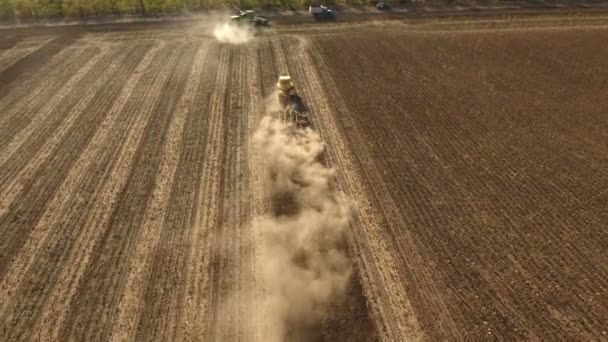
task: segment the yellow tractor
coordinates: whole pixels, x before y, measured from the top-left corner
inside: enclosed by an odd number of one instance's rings
[[[277,83],[278,98],[280,106],[283,108],[287,106],[289,102],[289,96],[296,94],[293,82],[290,76],[279,76],[279,79]]]
[[[310,125],[308,111],[302,99],[297,93],[295,89],[294,84],[290,76],[289,75],[279,76],[277,84],[278,100],[281,110],[281,115],[283,123],[294,125],[299,128],[304,128]]]

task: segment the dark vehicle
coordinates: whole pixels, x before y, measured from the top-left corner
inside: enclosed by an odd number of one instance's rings
[[[334,11],[324,6],[309,6],[309,11],[313,17],[317,20],[335,20],[336,16]]]
[[[376,6],[377,9],[381,11],[387,11],[392,9],[392,7],[387,3],[383,2],[379,2]]]

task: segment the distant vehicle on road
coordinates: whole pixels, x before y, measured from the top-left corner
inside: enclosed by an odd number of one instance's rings
[[[334,11],[324,6],[309,6],[309,11],[313,17],[317,20],[335,20],[336,16]]]
[[[383,2],[379,2],[376,6],[377,9],[381,11],[387,11],[392,9],[392,7],[387,3]]]

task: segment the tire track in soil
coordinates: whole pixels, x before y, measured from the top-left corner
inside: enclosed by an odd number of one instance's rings
[[[44,66],[39,69],[40,75],[45,75],[45,77],[40,77],[21,79],[19,83],[15,84],[11,88],[6,96],[0,99],[0,113],[4,113],[0,117],[0,127],[3,127],[5,122],[11,118],[15,112],[20,112],[29,110],[31,101],[40,100],[35,96],[48,89],[45,85],[48,81],[48,78],[54,79],[58,76],[65,77],[66,69],[70,68],[74,62],[85,50],[77,47],[68,47],[52,57]]]
[[[70,207],[67,203],[73,199],[71,188],[76,184],[81,184],[81,179],[84,175],[81,170],[88,169],[94,158],[86,158],[91,155],[97,155],[100,148],[103,148],[104,144],[94,143],[99,139],[95,137],[87,148],[79,158],[61,186],[53,200],[46,206],[45,211],[41,219],[37,224],[24,247],[16,257],[8,268],[7,274],[0,283],[0,298],[6,298],[12,296],[25,273],[34,261],[37,251],[41,249],[52,230],[48,227],[54,227],[62,216],[65,210]],[[123,105],[115,105],[110,111],[109,119],[114,117],[124,104],[124,100],[119,99],[117,102]],[[104,132],[105,122],[101,126],[97,134],[98,136]],[[4,311],[4,306],[0,306],[0,313]],[[127,85],[126,88],[131,90],[132,86]],[[126,97],[130,96],[130,91],[127,91]],[[8,304],[10,300],[3,303]],[[121,95],[122,99],[126,95]],[[95,151],[88,151],[91,149]]]
[[[567,198],[568,193],[564,195],[563,184],[552,184],[560,186],[552,189],[547,189],[542,178],[533,177],[536,179],[529,185],[524,187],[518,186],[514,186],[509,182],[503,182],[500,178],[496,179],[492,178],[485,180],[480,186],[475,188],[476,196],[484,196],[488,192],[493,193],[498,188],[503,195],[499,198],[494,198],[490,206],[473,200],[470,201],[471,209],[467,208],[467,212],[473,211],[480,212],[487,210],[491,212],[496,212],[503,208],[507,207],[512,214],[515,210],[516,215],[509,215],[508,219],[511,226],[510,229],[516,229],[518,222],[511,216],[520,217],[525,216],[534,207],[536,203],[557,202],[562,198]],[[499,284],[508,283],[496,278],[496,275],[489,274],[485,269],[489,269],[494,259],[500,257],[493,252],[497,244],[504,244],[504,247],[497,248],[500,250],[512,250],[515,246],[508,243],[510,239],[507,235],[500,239],[495,239],[498,232],[487,239],[483,236],[475,238],[475,241],[471,242],[473,246],[467,245],[461,247],[466,250],[474,249],[480,249],[480,247],[472,247],[478,243],[481,246],[494,246],[488,256],[487,253],[480,262],[485,263],[480,271],[476,271],[483,280],[483,286],[479,286],[479,280],[473,286],[481,287],[486,298],[481,300],[484,302],[488,301],[493,302],[497,301],[501,302],[501,314],[504,315],[505,311],[509,311],[508,317],[510,317],[519,328],[523,328],[527,331],[542,331],[544,325],[539,325],[533,314],[529,313],[515,311],[513,306],[509,305],[509,298],[512,294],[505,294],[498,292]],[[440,156],[444,163],[449,163],[457,175],[464,171],[466,175],[472,171],[465,168],[463,171],[458,159],[452,160],[451,156],[449,152],[451,148],[455,149],[472,150],[474,155],[478,155],[484,170],[492,169],[499,170],[506,167],[513,172],[517,170],[525,170],[527,167],[516,168],[512,169],[513,165],[493,165],[493,160],[505,160],[501,158],[492,157],[490,161],[482,156],[489,154],[485,150],[490,149],[489,155],[505,155],[505,150],[503,145],[508,145],[510,149],[521,149],[521,147],[513,146],[510,144],[495,144],[486,143],[482,144],[461,139],[457,141],[456,146],[434,146],[438,154],[445,150],[445,154]],[[566,265],[570,262],[574,264],[582,264],[584,260],[588,260],[594,257],[587,252],[599,249],[599,246],[594,244],[601,241],[598,235],[595,235],[591,245],[587,244],[583,236],[579,235],[575,243],[578,245],[574,250],[562,250],[562,253],[567,256],[566,262],[560,262],[558,266],[551,261],[544,258],[536,261],[548,269],[561,269],[570,267]],[[553,155],[548,146],[543,146],[545,141],[551,141],[553,146],[561,137],[542,137],[547,133],[542,130],[534,129],[534,139],[540,140],[541,144],[535,144],[535,148],[527,148],[517,153],[524,160],[538,162],[538,158],[529,152],[545,154]],[[574,223],[560,213],[556,211],[555,214],[550,211],[542,213],[543,217],[558,221],[565,227],[569,224],[579,225],[583,222]],[[489,139],[484,136],[487,134],[480,134],[479,138],[485,141],[503,141],[510,136],[501,130],[498,135],[492,133],[492,127],[482,127],[481,132],[489,132],[493,136]],[[543,238],[548,238],[554,241],[564,241],[564,236],[558,231],[546,231]],[[578,328],[577,333],[582,335],[572,335],[573,331],[568,332],[569,338],[582,339],[589,339],[590,335],[583,335],[589,332],[583,328]],[[550,325],[552,330],[559,330],[563,326],[561,318],[554,321],[546,321],[545,326]],[[588,326],[598,323],[592,323],[598,317],[602,315],[598,313],[582,318]],[[596,274],[596,277],[605,278],[605,273],[600,269],[595,268],[595,263],[588,266],[591,271]],[[477,131],[478,121],[472,118],[471,122],[463,122],[455,126],[474,127]],[[536,274],[528,274],[525,279],[532,279],[536,282],[546,284],[548,280],[544,280]],[[542,229],[546,223],[541,220],[534,219],[529,223],[534,225],[535,229]],[[560,157],[563,163],[563,158],[569,158],[563,149],[567,149],[567,145],[558,147],[561,152]],[[523,142],[530,141],[528,136],[522,136],[518,134],[516,140]],[[502,328],[502,322],[492,323],[493,328],[498,327],[499,334]],[[547,286],[559,285],[563,282],[553,280]],[[591,286],[590,292],[594,287],[590,281],[581,287]],[[543,308],[543,316],[552,314],[547,311]],[[591,305],[585,311],[586,315],[592,310]],[[521,201],[516,198],[522,196],[528,201]],[[489,301],[486,294],[484,293],[492,292]],[[534,249],[533,245],[529,245],[526,249],[530,250]],[[521,267],[521,272],[526,273],[530,273],[525,269]],[[530,103],[525,100],[526,96],[523,96],[522,103]],[[459,116],[458,118],[468,119],[467,116]],[[492,308],[490,305],[484,304],[484,306]],[[534,86],[528,86],[532,89],[537,88]],[[524,71],[517,74],[527,74]],[[552,167],[556,172],[558,168]],[[564,141],[559,141],[560,146]],[[514,259],[513,263],[519,263]],[[484,290],[490,287],[490,291]],[[526,307],[531,303],[525,303]],[[521,84],[523,80],[516,83]],[[568,282],[572,284],[577,281]],[[527,241],[527,245],[532,241]],[[576,251],[579,247],[581,251]],[[522,313],[527,314],[522,317]],[[535,310],[536,314],[540,311]],[[509,105],[513,107],[518,105]],[[547,159],[542,161],[546,163]],[[521,88],[527,89],[525,86]],[[449,123],[445,123],[446,127]],[[590,152],[588,148],[586,152]]]
[[[202,162],[202,168],[199,176],[201,180],[198,194],[194,224],[185,273],[186,277],[185,282],[187,287],[183,299],[182,323],[179,327],[176,339],[189,340],[212,340],[214,315],[215,282],[213,268],[215,245],[219,216],[221,171],[223,166],[224,124],[223,118],[229,85],[229,52],[227,46],[220,44],[214,44],[212,49],[219,49],[219,58],[210,66],[210,70],[216,70],[214,81],[206,86],[213,87],[209,98],[208,109],[209,121]]]
[[[117,58],[110,54],[101,60],[90,73],[94,75],[93,71],[99,69],[103,70],[103,75],[98,75],[103,80],[95,92],[91,90],[85,97],[77,92],[70,95],[76,97],[69,107],[71,115],[65,115],[70,118],[59,117],[41,131],[38,139],[31,139],[18,155],[29,155],[31,150],[37,151],[49,135],[56,134],[59,126],[66,120],[73,121],[70,125],[64,125],[65,135],[53,146],[48,151],[49,158],[44,160],[32,177],[23,181],[22,189],[9,206],[8,211],[0,220],[0,225],[3,229],[0,234],[0,275],[5,276],[7,265],[24,244],[31,230],[43,214],[43,209],[49,200],[54,196],[62,181],[63,177],[72,166],[107,114],[107,112],[98,113],[97,109],[103,109],[115,100],[126,81],[127,70],[134,67],[132,59],[128,64],[123,62],[134,55],[136,48],[130,48]],[[107,68],[111,62],[121,66],[114,68]],[[17,160],[21,165],[26,163]],[[139,61],[134,57],[135,62]]]
[[[91,193],[83,208],[76,207],[77,211],[68,223],[74,227],[87,227],[81,232],[77,229],[71,229],[78,232],[76,237],[67,237],[75,240],[72,244],[72,250],[64,264],[72,266],[64,268],[50,296],[42,310],[43,314],[36,331],[38,340],[59,340],[59,333],[67,317],[71,301],[77,291],[81,278],[91,263],[91,252],[100,239],[109,220],[118,194],[126,184],[135,153],[151,114],[151,109],[155,107],[160,100],[159,94],[162,82],[168,79],[170,70],[169,57],[173,51],[169,49],[161,51],[162,45],[158,43],[144,58],[141,64],[137,67],[120,99],[115,103],[120,119],[113,123],[110,131],[113,135],[108,136],[105,142],[100,143],[103,153],[100,162],[91,161],[96,164],[90,172],[93,178],[103,174],[103,183]],[[96,203],[94,207],[86,206],[86,203]],[[106,159],[108,165],[103,168]],[[73,201],[78,203],[76,195]]]
[[[4,37],[4,38],[0,40],[0,56],[1,56],[8,51],[12,49],[13,46],[19,42],[20,42],[20,40],[17,36],[11,35],[9,35]]]
[[[396,198],[422,198],[411,202],[418,202],[418,206],[423,208],[416,208],[412,214],[411,209],[401,204],[400,212],[406,217],[410,216],[415,221],[409,224],[415,229],[417,224],[423,227],[428,225],[427,231],[451,231],[453,236],[453,225],[448,217],[461,217],[465,218],[473,213],[480,212],[485,213],[500,212],[507,208],[512,213],[502,219],[506,219],[511,222],[492,235],[486,234],[476,234],[463,241],[457,239],[436,237],[423,244],[431,249],[431,254],[446,253],[442,251],[452,249],[461,250],[477,253],[484,253],[482,258],[473,254],[474,262],[482,263],[483,266],[468,266],[463,270],[459,264],[455,275],[442,282],[455,286],[458,293],[455,298],[462,297],[463,287],[465,292],[471,294],[468,298],[463,298],[463,304],[485,307],[487,311],[499,311],[498,317],[491,317],[489,326],[496,332],[496,328],[504,333],[513,332],[513,326],[511,322],[515,321],[517,328],[529,330],[529,323],[535,324],[534,313],[539,313],[538,309],[531,311],[528,319],[523,319],[523,324],[517,321],[525,312],[516,312],[514,308],[530,305],[525,298],[523,291],[515,296],[525,299],[513,307],[508,304],[509,295],[502,291],[497,291],[501,287],[491,288],[492,283],[497,284],[506,284],[513,280],[507,277],[502,281],[496,279],[497,275],[486,270],[491,269],[492,259],[498,258],[507,259],[494,251],[511,251],[515,246],[509,244],[509,241],[513,241],[513,237],[508,236],[510,230],[522,223],[517,223],[517,217],[525,217],[530,205],[534,206],[534,202],[555,202],[557,199],[537,199],[536,194],[552,194],[547,189],[537,188],[536,185],[544,183],[542,179],[535,180],[529,185],[537,191],[530,191],[529,186],[523,187],[519,184],[507,181],[505,185],[497,184],[495,177],[488,177],[490,170],[502,170],[510,166],[503,163],[505,159],[510,159],[508,150],[516,149],[514,153],[523,160],[537,162],[539,158],[529,154],[530,150],[534,152],[537,147],[517,151],[519,144],[501,143],[496,144],[496,140],[502,142],[512,140],[519,141],[527,141],[533,136],[537,139],[542,139],[536,131],[534,135],[524,135],[518,134],[514,137],[509,137],[509,134],[513,134],[513,130],[500,130],[498,135],[492,133],[498,127],[487,126],[488,122],[485,116],[466,115],[469,108],[474,108],[469,105],[476,102],[475,98],[484,99],[484,95],[468,94],[461,89],[468,89],[474,86],[470,84],[462,84],[462,75],[453,77],[460,81],[455,84],[445,77],[440,77],[428,83],[437,87],[445,83],[450,84],[449,88],[452,92],[443,89],[435,90],[435,92],[450,95],[435,99],[427,97],[423,99],[423,103],[414,104],[413,106],[427,108],[432,104],[439,103],[437,107],[440,113],[444,111],[438,108],[452,108],[451,110],[458,111],[458,105],[467,108],[463,114],[455,117],[447,115],[439,116],[431,112],[416,112],[415,120],[406,112],[393,112],[395,108],[388,107],[387,111],[391,112],[391,115],[378,118],[381,122],[391,118],[395,118],[395,122],[385,123],[385,127],[370,126],[368,131],[384,133],[368,139],[378,141],[389,140],[395,146],[392,150],[402,155],[410,155],[415,152],[414,160],[419,161],[424,160],[431,156],[431,164],[437,164],[434,168],[439,168],[439,172],[429,172],[425,175],[416,174],[415,177],[418,183],[423,179],[427,182],[441,188],[450,195],[465,196],[466,200],[456,200],[464,203],[453,204],[442,210],[441,215],[433,214],[434,205],[419,205],[424,203],[424,198],[433,194],[418,191],[418,195],[406,192],[399,193]],[[478,334],[487,335],[487,327],[481,326],[482,329],[475,327],[475,321],[481,322],[485,317],[471,318],[479,313],[476,312],[465,316],[464,322],[458,322],[459,326],[467,324],[469,328],[462,328],[454,330],[432,329],[440,331],[431,334],[447,334],[459,331],[472,332],[476,335]],[[372,87],[368,95],[370,99],[368,103],[372,103],[367,110],[354,108],[355,113],[369,113],[369,108],[384,108],[380,102],[374,104],[374,99],[380,99],[386,94],[385,90]],[[479,168],[481,160],[481,169],[478,174],[470,174],[477,171],[464,168],[460,156],[463,151],[467,151],[465,156],[474,155],[476,160],[474,167]],[[404,69],[422,70],[418,72],[425,78],[429,75],[433,75],[432,71],[434,62],[432,61],[421,67],[414,65]],[[496,194],[496,185],[502,190],[503,194],[484,203],[483,199],[485,191]],[[399,51],[404,48],[408,51],[413,50],[413,44],[409,43],[400,47],[388,46],[384,48]],[[530,241],[526,241],[527,246],[522,248],[521,253],[513,253],[517,255],[528,255],[528,251],[536,249],[533,244],[528,245]],[[414,127],[414,129],[419,136],[404,138],[403,133],[410,131],[410,127]],[[551,240],[556,241],[563,241],[563,237],[555,236],[551,231],[547,231]],[[362,70],[368,70],[373,63],[367,65],[367,60],[363,60],[366,64],[357,64]],[[541,230],[544,224],[534,219],[534,229]],[[511,195],[524,192],[523,203]],[[404,60],[404,53],[394,53],[395,60]],[[395,70],[402,82],[407,73],[403,71],[399,76],[399,70]],[[438,58],[445,63],[452,64],[444,55]],[[510,274],[512,269],[523,269],[519,266],[503,266],[509,269]],[[475,139],[465,138],[472,134],[469,130],[476,132]],[[471,99],[469,103],[462,104],[458,99]],[[405,78],[406,83],[415,84],[419,82]],[[378,157],[387,159],[395,157],[388,154]],[[512,215],[514,207],[521,207],[521,211],[517,209],[516,215]],[[402,173],[397,172],[392,177],[402,178]],[[523,278],[529,280],[536,277],[533,275],[527,275]],[[453,262],[458,259],[458,255],[447,259]],[[469,176],[454,178],[454,175],[462,175],[462,173]],[[476,73],[469,74],[465,69],[462,74],[472,76]],[[470,226],[476,226],[474,222],[463,223]],[[367,53],[379,53],[377,48]],[[424,87],[412,86],[412,91]],[[594,248],[582,248],[583,253]],[[540,282],[551,287],[551,283],[547,284],[538,277]],[[416,59],[415,56],[407,56],[405,59]],[[470,183],[470,178],[477,181],[474,185]],[[482,246],[489,246],[490,250],[483,250]],[[408,157],[407,164],[415,163]],[[535,331],[542,331],[543,327],[539,326]],[[529,74],[520,70],[519,75]],[[428,127],[422,132],[417,131],[421,128]],[[453,312],[452,316],[464,316]],[[383,80],[387,75],[378,75]],[[490,160],[486,160],[485,156],[491,155]],[[458,231],[463,231],[463,227],[457,227]],[[471,162],[467,157],[465,165]],[[354,61],[346,61],[349,66]],[[503,238],[496,239],[498,233]],[[462,274],[472,275],[463,278]],[[532,300],[538,302],[538,298],[531,298]],[[439,132],[435,132],[436,127],[440,128]],[[390,62],[390,56],[384,56]],[[474,296],[479,299],[469,300]],[[451,304],[458,307],[458,302]],[[551,329],[556,329],[551,322]],[[495,206],[502,201],[503,205]],[[441,45],[434,41],[433,45]],[[556,141],[552,138],[546,141]],[[532,203],[526,203],[532,198]],[[485,47],[485,51],[492,50]],[[523,83],[519,79],[517,84]],[[457,101],[451,100],[455,96]],[[423,254],[430,254],[426,250]],[[444,72],[443,76],[450,75]],[[386,129],[388,126],[395,129]],[[420,143],[424,146],[415,146]],[[366,75],[361,75],[364,80]],[[456,94],[451,93],[456,89]],[[339,63],[345,63],[341,59]],[[405,124],[399,124],[402,120]],[[511,285],[510,288],[519,285]],[[436,320],[434,315],[431,319]],[[525,170],[525,167],[518,170]],[[444,220],[441,216],[447,217]],[[590,320],[584,323],[589,324]],[[535,336],[528,336],[529,339]],[[339,75],[341,71],[336,71]],[[344,89],[343,84],[340,89]],[[359,92],[354,89],[354,93]],[[493,165],[493,161],[498,164]],[[595,266],[590,264],[590,268]],[[542,305],[547,305],[541,301]],[[590,304],[586,311],[590,309]],[[526,119],[531,118],[527,115]],[[462,182],[463,177],[466,181]],[[576,242],[581,241],[577,238]],[[487,149],[491,151],[483,151]],[[508,234],[500,234],[504,232]]]
[[[111,78],[112,74],[108,72],[114,70],[117,64],[112,64],[115,58],[125,52],[115,49],[104,54],[100,58],[94,57],[93,65],[87,63],[82,67],[89,70],[83,75],[78,72],[74,79],[75,83],[68,80],[65,86],[72,86],[58,91],[63,97],[52,98],[51,105],[56,104],[50,111],[44,111],[44,118],[35,121],[37,125],[28,127],[23,135],[29,134],[29,138],[20,134],[16,138],[23,141],[13,141],[1,155],[3,163],[0,167],[0,215],[4,215],[14,200],[22,191],[25,185],[51,156],[66,134],[73,129],[73,123],[82,116],[85,109],[94,100],[96,95]],[[91,77],[96,80],[92,83],[87,77]],[[55,99],[61,101],[57,104],[53,103]],[[10,156],[3,154],[11,152]]]
[[[164,203],[156,210],[165,213],[163,218],[158,218],[154,234],[149,238],[154,240],[150,244],[146,263],[148,270],[141,283],[142,315],[138,322],[135,340],[175,340],[181,321],[182,300],[185,289],[185,270],[195,218],[196,204],[200,189],[200,175],[209,121],[200,115],[207,111],[212,90],[211,85],[214,78],[214,63],[218,56],[218,50],[211,51],[208,41],[204,48],[199,48],[193,70],[183,98],[187,101],[182,104],[181,115],[181,144],[176,144],[171,152],[172,158],[172,173],[165,176],[171,179],[163,195]],[[157,279],[158,274],[172,275]]]
[[[352,276],[359,278],[363,288],[358,288],[365,294],[373,321],[380,338],[384,340],[425,339],[424,335],[400,278],[396,273],[400,265],[390,254],[390,245],[380,225],[381,221],[370,200],[369,194],[360,175],[352,170],[357,170],[350,151],[351,144],[345,143],[334,117],[349,115],[338,111],[340,103],[345,106],[341,97],[333,91],[332,85],[327,85],[328,79],[319,77],[319,73],[328,74],[322,70],[317,70],[320,61],[315,59],[309,50],[316,47],[302,37],[296,42],[290,41],[288,51],[301,51],[297,60],[293,58],[294,54],[288,54],[288,61],[291,57],[292,72],[303,85],[301,90],[313,110],[312,117],[313,124],[317,126],[330,147],[327,152],[331,164],[337,165],[339,183],[354,200],[355,216],[349,242],[352,256],[356,255],[355,262],[358,273]],[[355,281],[348,295],[354,295],[360,303],[348,303],[351,305],[365,307],[363,293],[356,293],[358,287]],[[357,155],[365,153],[358,150]],[[374,182],[375,186],[382,184]],[[367,318],[357,317],[364,320]]]
[[[86,229],[79,229],[81,218],[86,217],[87,205],[105,178],[98,175],[107,174],[112,164],[110,160],[122,139],[106,140],[111,129],[116,134],[113,138],[125,136],[130,125],[122,121],[118,122],[117,117],[133,87],[134,81],[130,79],[126,85],[114,107],[109,110],[108,116],[104,118],[93,138],[82,145],[86,147],[72,167],[57,192],[45,207],[44,214],[32,232],[24,246],[11,266],[18,265],[17,270],[10,267],[6,282],[2,282],[2,293],[14,293],[15,297],[6,310],[2,310],[4,319],[0,330],[6,339],[28,340],[32,338],[30,334],[36,333],[32,328],[40,317],[56,311],[61,305],[49,307],[47,302],[58,292],[67,291],[65,287],[57,286],[57,281],[66,266],[73,267],[77,261],[69,262],[65,260],[76,250],[74,243]],[[151,46],[136,47],[135,53],[126,55],[129,59],[121,72],[138,65]],[[92,116],[98,116],[106,107],[100,106],[96,112],[87,113]],[[122,79],[118,76],[115,80],[119,91]],[[105,143],[96,142],[100,134]],[[57,323],[58,315],[52,315],[53,322]],[[53,304],[58,304],[56,300],[52,300]]]
[[[126,186],[119,194],[110,220],[99,242],[94,248],[91,257],[92,267],[87,268],[72,301],[67,318],[59,334],[61,340],[106,340],[110,338],[117,308],[129,268],[129,261],[134,251],[146,209],[151,197],[155,179],[160,166],[162,149],[165,144],[172,116],[180,97],[183,92],[187,78],[187,70],[194,57],[194,53],[187,53],[183,60],[172,59],[173,64],[169,79],[164,83],[161,93],[163,97],[154,110],[138,149],[131,174],[127,178]],[[193,49],[190,44],[188,50]]]
[[[269,201],[266,201],[263,173],[260,169],[262,162],[252,138],[265,112],[263,101],[266,93],[263,78],[264,72],[262,68],[262,51],[268,51],[268,40],[257,40],[257,44],[250,46],[247,52],[248,67],[247,76],[248,83],[247,87],[250,98],[248,102],[249,106],[245,111],[247,118],[247,133],[245,143],[247,144],[248,180],[249,185],[248,200],[250,204],[249,212],[250,216],[249,223],[251,234],[249,243],[250,249],[250,263],[248,267],[251,273],[251,300],[252,309],[247,312],[249,317],[248,321],[251,341],[264,341],[267,335],[265,325],[264,314],[258,305],[263,298],[261,281],[256,276],[256,263],[261,239],[256,233],[260,231],[255,225],[255,219],[264,215],[270,211]]]
[[[405,209],[388,196],[390,192],[381,178],[384,173],[377,169],[371,155],[362,148],[357,155],[360,165],[365,165],[361,169],[369,183],[375,185],[367,192],[372,194],[375,199],[375,207],[380,208],[385,228],[383,230],[388,234],[387,238],[393,249],[399,264],[399,269],[404,271],[396,274],[407,289],[413,289],[412,295],[416,298],[422,297],[426,307],[432,314],[435,320],[445,327],[445,331],[450,331],[458,335],[461,331],[455,327],[454,316],[449,314],[449,308],[442,298],[441,293],[431,277],[432,275],[428,270],[427,263],[420,256],[425,254],[414,243],[413,237],[408,231],[404,231],[401,227],[407,227],[408,223],[403,220],[402,213],[412,211],[408,208]],[[342,103],[336,109],[342,122],[354,134],[347,134],[352,146],[365,146],[364,136],[350,119],[351,115],[347,111],[346,104]],[[427,284],[423,293],[418,292],[415,284]],[[397,138],[377,133],[382,140],[392,140]],[[416,211],[428,217],[427,209],[417,207]],[[399,250],[409,251],[406,259]],[[335,85],[329,85],[327,89],[337,89]],[[401,198],[413,198],[405,195]],[[412,205],[416,205],[416,201],[412,201]],[[329,70],[325,69],[327,74]]]
[[[12,65],[16,62],[24,58],[32,52],[40,48],[45,44],[46,44],[57,36],[53,36],[51,37],[47,36],[45,37],[39,37],[38,39],[22,40],[18,41],[9,49],[4,51],[0,51],[0,72],[4,70]]]
[[[208,48],[209,43],[203,40],[197,48],[193,66],[189,76],[184,93],[179,102],[173,121],[170,126],[159,171],[156,176],[155,187],[142,224],[142,232],[130,263],[130,267],[118,307],[111,340],[116,341],[134,340],[138,330],[142,313],[147,311],[145,305],[154,305],[158,298],[151,301],[145,300],[144,294],[148,281],[153,283],[158,279],[152,278],[159,274],[171,274],[174,270],[159,273],[151,271],[150,263],[160,239],[160,232],[166,218],[167,208],[170,202],[170,194],[178,169],[179,148],[185,143],[184,128],[187,124],[186,119],[194,110],[191,101],[196,98],[197,90],[201,83],[200,78],[209,58]],[[165,333],[172,333],[171,329],[166,329]]]
[[[43,77],[46,82],[39,84],[27,80],[23,81],[24,87],[18,87],[8,96],[2,100],[2,105],[6,104],[2,109],[2,117],[0,117],[0,145],[3,151],[10,142],[18,139],[16,137],[35,117],[50,113],[62,98],[58,96],[57,90],[67,91],[72,89],[65,87],[68,82],[74,79],[79,79],[79,75],[84,65],[91,64],[91,59],[96,58],[100,55],[101,49],[97,48],[80,49],[76,48],[69,48],[56,56],[53,60],[49,61],[49,66],[53,70],[43,70],[47,74]],[[1,153],[6,159],[7,152]],[[49,100],[51,101],[48,107],[46,105]]]
[[[76,41],[80,36],[76,34],[69,35],[62,35],[45,44],[38,49],[26,56],[0,72],[0,100],[6,96],[12,82],[19,78],[21,79],[35,75],[39,68],[45,64],[52,57]]]
[[[246,193],[248,185],[246,157],[247,149],[242,147],[246,142],[248,106],[249,95],[243,83],[247,80],[247,62],[246,47],[229,47],[230,51],[229,61],[231,68],[227,96],[223,114],[224,126],[222,173],[220,179],[219,195],[221,199],[218,209],[219,218],[217,225],[218,232],[215,239],[213,267],[213,310],[212,325],[214,329],[212,340],[229,341],[246,339],[251,335],[249,321],[251,306],[250,280],[251,278],[250,269],[246,266],[251,259],[249,254],[250,238],[248,222],[249,214]]]
[[[481,132],[492,131],[487,127],[481,128],[479,127],[480,120],[475,119],[470,122],[460,122],[456,124],[453,122],[442,120],[438,121],[443,130],[441,139],[436,140],[431,137],[431,132],[427,132],[422,136],[416,137],[415,141],[422,143],[427,154],[432,156],[438,162],[450,165],[450,169],[456,174],[461,174],[458,160],[451,160],[450,155],[456,156],[458,151],[468,151],[465,153],[476,155],[478,159],[482,164],[486,163],[483,152],[478,150],[478,146],[487,146],[491,148],[491,144],[487,145],[481,142],[484,134],[479,134],[477,141],[473,141],[473,146],[467,143],[466,139],[461,139],[457,136],[458,128],[455,133],[454,127],[459,127],[460,130],[464,127],[474,127],[476,131]],[[474,197],[481,195],[486,187],[488,191],[496,191],[489,188],[493,184],[493,180],[484,180],[480,185],[474,189],[475,194],[467,190],[467,185],[458,179],[455,179],[451,173],[437,175],[438,179],[430,180],[431,183],[438,185],[445,189],[448,193],[462,193],[468,198],[465,205],[459,208],[455,211],[448,207],[444,214],[457,216],[463,212],[483,212],[486,210],[500,210],[497,208],[487,208],[488,205],[484,204],[480,207]],[[492,303],[488,310],[499,311],[503,315],[507,312],[508,320],[505,316],[502,321],[498,325],[492,324],[493,328],[501,330],[505,333],[503,329],[509,330],[513,330],[511,322],[521,315],[502,303],[498,308]],[[473,269],[467,269],[465,272],[472,274],[476,274],[475,284],[471,284],[468,280],[463,280],[458,283],[461,292],[463,287],[468,291],[471,286],[486,288],[490,285],[488,278],[483,275],[484,271],[479,272]],[[470,250],[471,248],[454,241],[450,241],[451,244],[458,244],[456,248],[460,250]],[[446,227],[450,225],[449,221],[437,222],[440,220],[435,220],[434,224],[439,227]],[[447,146],[437,146],[433,141],[448,141],[451,143]],[[489,296],[496,296],[498,301],[502,302],[504,298],[498,299],[501,294],[494,292]],[[487,291],[477,292],[476,295],[484,297],[488,296]],[[473,100],[475,95],[464,96],[460,94],[458,95],[452,95],[463,99],[472,96]],[[424,116],[418,116],[417,121],[424,122]],[[495,199],[491,206],[502,201],[501,199]],[[501,242],[500,241],[489,242],[495,246]],[[448,283],[456,282],[456,279],[448,279]],[[399,144],[397,149],[404,149],[403,144]],[[462,116],[458,116],[458,119],[466,119],[466,115]],[[488,281],[488,283],[480,287],[480,283]],[[434,247],[435,248],[444,249],[448,246]],[[442,180],[447,180],[447,184],[442,184]],[[412,122],[411,125],[416,128],[416,124]],[[442,153],[442,151],[446,151],[447,157]],[[523,326],[519,323],[515,323],[519,327]],[[504,195],[509,196],[508,190]],[[529,337],[538,338],[537,336],[527,336]],[[407,197],[411,194],[403,194]],[[424,177],[420,176],[418,181]],[[479,318],[472,318],[475,320],[479,320]],[[420,74],[426,74],[424,71]],[[488,301],[487,298],[482,301]],[[492,259],[489,255],[487,258]],[[456,87],[456,91],[460,90]],[[482,175],[480,179],[484,179]],[[492,300],[488,302],[496,302]],[[473,330],[473,328],[465,330]],[[446,133],[448,137],[446,140]]]
[[[15,111],[7,111],[7,117],[14,113],[13,117],[7,121],[4,127],[0,127],[0,148],[2,151],[0,154],[0,170],[5,171],[8,175],[12,172],[16,173],[20,171],[18,164],[12,169],[3,170],[3,168],[8,167],[7,162],[14,154],[28,139],[32,139],[32,133],[39,129],[49,119],[49,115],[56,111],[57,107],[66,96],[75,90],[77,85],[97,63],[104,54],[97,49],[86,49],[76,61],[69,63],[70,67],[65,70],[61,71],[62,75],[56,82],[48,84],[50,91],[46,94],[37,94],[33,97],[27,100],[26,109],[15,106]],[[4,183],[0,183],[0,192],[1,190]],[[56,137],[62,136],[58,131]],[[0,180],[4,182],[5,178],[3,176]],[[71,75],[66,80],[65,75]]]
[[[132,113],[122,111],[128,109],[131,96],[141,77],[141,72],[149,66],[153,54],[149,53],[150,46],[142,46],[144,57],[129,78],[119,97],[109,110],[109,114],[100,126],[96,133],[71,170],[53,200],[47,207],[44,215],[31,235],[29,241],[19,255],[21,259],[29,259],[30,267],[23,261],[16,266],[9,275],[17,274],[12,279],[21,279],[18,275],[27,271],[28,280],[21,281],[31,288],[30,283],[42,282],[42,291],[31,296],[38,302],[42,302],[43,306],[34,308],[41,313],[37,325],[30,327],[33,336],[29,339],[42,340],[57,340],[57,329],[61,326],[66,306],[73,291],[82,267],[88,260],[84,247],[93,240],[91,231],[99,232],[94,225],[84,222],[92,214],[92,204],[107,185],[109,179],[116,173],[108,174],[118,162],[122,146],[136,119]],[[100,201],[97,209],[101,210],[107,201]],[[48,286],[48,296],[37,299],[45,293]],[[20,283],[15,280],[11,282],[16,286]],[[49,269],[49,264],[58,265]],[[23,293],[27,293],[26,289],[19,289]],[[37,254],[38,250],[44,251]]]

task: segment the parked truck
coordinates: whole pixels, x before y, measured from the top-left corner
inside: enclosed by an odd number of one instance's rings
[[[324,6],[309,6],[309,11],[315,20],[335,20],[336,16],[334,11]]]

